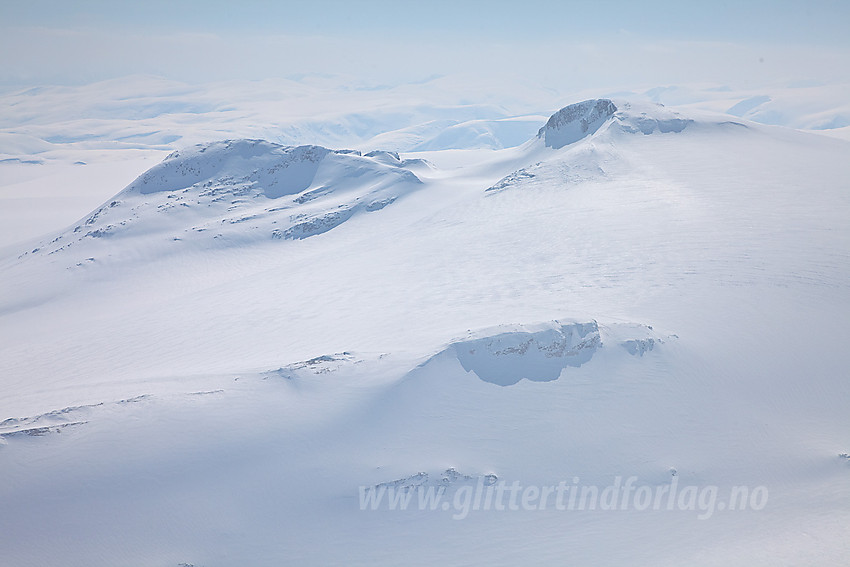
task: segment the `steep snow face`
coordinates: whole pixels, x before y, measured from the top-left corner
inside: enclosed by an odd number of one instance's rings
[[[692,127],[693,132],[700,130],[706,134],[728,135],[730,130],[740,133],[751,128],[742,122],[730,120],[728,116],[714,113],[692,112],[686,115],[657,103],[601,99],[586,101],[568,106],[551,116],[537,137],[522,145],[523,159],[513,162],[524,166],[510,172],[485,190],[490,195],[512,188],[539,189],[569,186],[573,187],[583,183],[632,177],[642,166],[627,157],[629,148],[639,141],[633,138],[654,135],[677,135]],[[668,141],[656,140],[662,144]]]
[[[355,150],[331,150],[317,146],[290,147],[259,140],[231,140],[211,143],[173,152],[166,159],[143,174],[112,199],[66,232],[30,251],[28,255],[53,254],[74,249],[74,261],[86,263],[121,251],[104,244],[108,241],[144,236],[146,246],[154,245],[156,255],[186,240],[201,243],[212,240],[224,245],[271,239],[300,239],[327,232],[360,212],[376,212],[422,184],[410,168],[428,168],[421,160],[401,161],[397,155],[380,152],[362,156]]]
[[[594,133],[618,110],[612,100],[604,99],[588,100],[567,106],[551,116],[545,126],[538,131],[538,138],[544,139],[546,146],[558,149],[575,142]]]
[[[467,372],[473,372],[482,380],[504,386],[515,384],[524,378],[533,381],[548,381],[557,379],[566,366],[580,366],[589,360],[600,343],[599,331],[596,322],[562,324],[556,321],[537,329],[519,328],[455,343],[453,347],[458,360]]]
[[[657,103],[646,103],[623,101],[614,102],[608,99],[595,99],[573,104],[563,108],[551,116],[544,127],[539,130],[537,138],[543,140],[546,147],[560,149],[593,135],[608,123],[615,124],[618,130],[628,133],[679,133],[695,121]]]
[[[511,386],[525,379],[538,382],[557,380],[568,366],[576,368],[590,361],[598,349],[603,346],[603,341],[618,344],[633,356],[642,356],[664,340],[655,336],[650,326],[627,324],[616,324],[602,332],[595,319],[586,322],[555,320],[549,322],[527,325],[504,325],[471,333],[466,339],[455,341],[433,358],[455,358],[466,372],[472,372],[483,381],[503,386]]]

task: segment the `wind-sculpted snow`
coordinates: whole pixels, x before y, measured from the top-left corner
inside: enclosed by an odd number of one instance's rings
[[[297,240],[327,232],[361,212],[368,213],[379,211],[422,184],[409,167],[428,167],[422,160],[401,160],[397,154],[374,152],[365,156],[353,150],[331,150],[317,146],[284,146],[261,140],[234,140],[217,142],[173,152],[162,162],[143,174],[106,204],[99,208],[70,230],[35,248],[29,254],[54,254],[72,247],[85,250],[76,266],[90,264],[102,254],[95,242],[128,237],[146,237],[144,248],[152,245],[161,254],[163,244],[189,240],[216,241],[218,246],[244,244],[251,241],[277,239]]]
[[[679,133],[695,121],[667,108],[660,104],[648,104],[622,103],[620,111],[616,114],[615,118],[624,132],[631,133],[641,133],[647,135],[657,132],[662,134],[671,133]]]
[[[317,356],[307,360],[288,364],[277,369],[265,373],[263,377],[265,379],[271,377],[294,379],[301,376],[313,374],[327,374],[336,371],[344,365],[357,362],[351,352],[341,352],[343,353],[328,354]]]
[[[488,194],[497,193],[508,189],[521,188],[525,190],[533,188],[546,189],[577,185],[584,182],[603,179],[607,176],[606,169],[606,163],[614,158],[608,150],[592,147],[574,148],[572,153],[561,158],[539,162],[517,170],[504,177],[485,190]]]
[[[652,333],[652,328],[642,325],[616,325],[606,328],[601,333],[598,323],[592,320],[587,322],[555,321],[530,325],[505,325],[472,333],[468,339],[456,341],[436,356],[448,355],[456,358],[466,372],[472,372],[483,381],[503,386],[514,385],[524,378],[530,381],[543,382],[557,380],[565,368],[572,367],[577,368],[589,362],[603,345],[603,334],[615,344],[620,344],[629,354],[642,356],[663,340]]]
[[[459,472],[456,468],[452,467],[442,471],[439,475],[422,471],[408,476],[390,481],[382,482],[369,487],[363,487],[368,491],[381,492],[389,489],[405,492],[427,487],[449,490],[457,489],[462,486],[474,486],[479,482],[484,486],[493,486],[500,478],[494,473],[489,473],[477,475],[470,475]]]
[[[17,437],[40,437],[51,434],[63,432],[66,428],[79,426],[87,424],[94,413],[102,409],[105,405],[114,406],[140,402],[147,399],[147,394],[112,402],[108,404],[103,402],[79,406],[73,406],[51,411],[34,416],[15,418],[7,418],[0,422],[0,445],[4,444],[7,439]]]
[[[598,327],[595,321],[584,323],[554,324],[540,328],[519,328],[497,334],[455,343],[453,347],[459,361],[467,372],[473,372],[482,380],[504,386],[515,384],[524,378],[533,381],[550,381],[558,378],[562,370],[568,366],[578,367],[589,361],[601,343]]]

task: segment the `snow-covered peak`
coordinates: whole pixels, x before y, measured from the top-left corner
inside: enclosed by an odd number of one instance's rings
[[[609,123],[616,126],[617,130],[628,133],[644,133],[642,134],[680,132],[695,121],[659,104],[628,101],[614,101],[607,99],[591,99],[566,106],[551,116],[545,125],[539,130],[537,138],[543,140],[546,147],[558,149],[577,142],[592,135]]]
[[[544,140],[546,146],[557,149],[576,142],[581,139],[596,132],[617,110],[617,106],[609,99],[592,99],[566,106],[551,116],[544,127],[539,130],[538,137]]]
[[[736,137],[759,126],[733,120],[727,115],[690,109],[683,111],[675,110],[658,103],[636,100],[591,99],[567,106],[553,114],[535,137],[518,149],[518,158],[504,162],[515,168],[485,190],[492,194],[508,189],[523,188],[548,189],[613,178],[618,175],[633,178],[635,168],[631,157],[640,139],[650,135],[660,142],[662,137],[675,136],[687,131],[688,136],[702,136],[707,143],[712,139],[704,137],[723,132]]]
[[[357,214],[378,211],[422,184],[408,166],[421,166],[421,160],[388,159],[383,153],[364,156],[353,150],[332,150],[315,145],[285,146],[262,140],[240,139],[201,144],[174,152],[135,180],[106,204],[48,243],[43,243],[28,254],[53,254],[74,247],[74,261],[108,254],[103,243],[138,237],[145,241],[134,241],[134,249],[151,248],[151,256],[168,252],[161,246],[176,247],[182,241],[204,241],[213,239],[222,244],[243,244],[250,241],[274,239],[300,239],[327,232]]]
[[[197,183],[229,179],[235,182],[246,182],[257,187],[266,197],[273,198],[300,192],[310,184],[320,164],[326,156],[334,152],[326,148],[310,145],[294,147],[285,146],[262,140],[242,139],[220,141],[204,144],[173,152],[160,163],[143,174],[125,189],[125,193],[137,193],[146,194],[184,189]]]

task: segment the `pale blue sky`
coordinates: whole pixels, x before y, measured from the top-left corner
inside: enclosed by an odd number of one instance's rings
[[[750,1],[676,2],[669,1],[629,2],[599,0],[580,2],[529,0],[511,2],[444,0],[424,2],[319,0],[226,2],[218,0],[196,1],[0,0],[0,84],[80,83],[134,73],[156,74],[189,81],[297,75],[307,73],[349,73],[369,81],[413,80],[436,74],[467,72],[532,71],[539,73],[559,64],[582,79],[615,83],[619,73],[630,77],[641,64],[654,80],[699,80],[701,67],[707,80],[723,82],[724,65],[729,69],[729,82],[762,74],[764,80],[823,79],[846,76],[847,53],[850,49],[850,1],[799,2],[758,0]],[[583,67],[574,58],[588,61]]]
[[[213,0],[199,1],[149,0],[145,1],[61,0],[2,0],[2,27],[41,26],[57,28],[118,27],[130,30],[210,32],[224,34],[256,33],[313,35],[322,34],[362,36],[378,32],[393,35],[444,33],[455,35],[469,33],[478,36],[509,33],[525,39],[533,39],[541,35],[572,34],[583,38],[621,32],[650,37],[665,37],[669,39],[749,40],[850,45],[850,3],[845,0],[818,1],[754,0],[695,2],[660,0],[637,2],[602,0],[575,2],[552,0],[499,1],[495,0],[440,0],[418,1],[383,0],[231,1]]]

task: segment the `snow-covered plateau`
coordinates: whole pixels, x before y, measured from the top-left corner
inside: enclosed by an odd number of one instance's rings
[[[39,238],[4,243],[0,267],[0,564],[5,566],[550,565],[838,565],[850,563],[850,331],[850,141],[751,120],[772,98],[748,98],[725,113],[686,104],[663,106],[644,97],[614,96],[569,104],[548,118],[466,106],[458,119],[439,118],[432,108],[426,120],[364,130],[352,148],[322,146],[338,134],[267,141],[255,137],[190,143],[173,151],[158,129],[154,145],[113,148],[144,158],[147,170],[79,220]],[[62,141],[37,138],[38,124],[0,141],[17,146],[15,169]],[[572,505],[566,487],[598,496]],[[419,499],[429,491],[445,499],[433,506]]]

